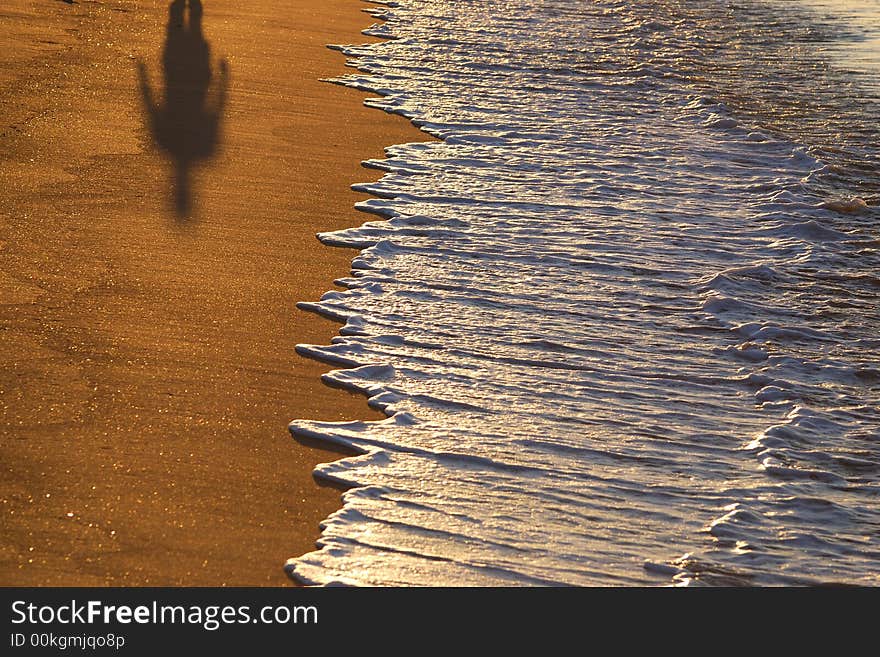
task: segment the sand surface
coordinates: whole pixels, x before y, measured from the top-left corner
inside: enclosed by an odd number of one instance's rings
[[[295,343],[327,343],[339,327],[295,309],[296,301],[316,299],[348,271],[353,252],[320,246],[313,234],[357,224],[368,218],[352,210],[359,196],[348,185],[378,176],[358,166],[362,159],[381,156],[383,146],[426,138],[404,120],[362,107],[363,94],[318,80],[343,72],[344,57],[324,44],[368,41],[359,32],[373,22],[357,0],[204,1],[201,35],[194,16],[175,19],[168,31],[169,3],[140,0],[91,1],[11,0],[0,6],[0,501],[0,585],[284,585],[283,561],[313,548],[320,521],[339,506],[340,491],[316,486],[311,474],[314,464],[337,456],[293,442],[285,426],[293,418],[377,418],[361,398],[322,386],[318,376],[328,368],[295,355]]]

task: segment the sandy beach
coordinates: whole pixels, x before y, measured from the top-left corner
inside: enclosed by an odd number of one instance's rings
[[[388,145],[426,138],[405,120],[362,107],[363,94],[318,80],[344,71],[344,58],[325,44],[367,41],[359,32],[373,22],[358,0],[300,0],[293,2],[207,0],[200,22],[198,4],[118,0],[75,3],[15,0],[0,7],[0,330],[0,585],[285,585],[284,561],[313,548],[320,521],[339,506],[340,492],[314,483],[311,469],[337,455],[294,443],[286,428],[292,418],[335,420],[377,417],[361,398],[322,386],[319,377],[328,368],[295,355],[295,343],[327,343],[339,327],[295,308],[296,301],[317,299],[348,271],[353,251],[322,247],[314,233],[355,225],[367,218],[352,209],[361,196],[348,187],[379,175],[359,166]]]

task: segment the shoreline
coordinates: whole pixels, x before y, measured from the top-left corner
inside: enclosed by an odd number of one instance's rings
[[[332,367],[296,355],[296,343],[327,344],[340,325],[294,308],[297,301],[316,300],[348,271],[354,251],[320,245],[314,234],[358,225],[366,219],[352,207],[367,196],[348,187],[383,175],[359,166],[391,144],[431,139],[405,120],[363,106],[365,94],[320,80],[345,72],[345,58],[325,44],[371,41],[359,32],[374,22],[360,0],[304,1],[286,15],[265,0],[250,3],[245,10],[230,1],[204,2],[203,43],[167,30],[168,2],[47,3],[39,7],[17,0],[0,10],[11,29],[0,37],[0,141],[0,328],[3,332],[0,410],[0,487],[0,583],[13,586],[142,585],[164,586],[289,585],[285,560],[313,550],[321,521],[342,505],[338,489],[317,486],[311,475],[315,464],[335,458],[333,450],[306,447],[292,439],[286,426],[292,419],[381,419],[364,398],[322,385],[319,375]],[[171,110],[192,129],[169,140],[149,119],[150,91],[157,116],[169,111],[161,61],[177,48],[183,59],[210,47],[208,82],[200,94],[183,95]],[[204,133],[214,103],[217,133]],[[173,165],[182,163],[188,178],[176,177]],[[193,70],[188,81],[205,79],[204,70]]]

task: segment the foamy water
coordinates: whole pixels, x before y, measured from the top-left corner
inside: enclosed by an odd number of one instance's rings
[[[373,11],[385,21],[372,32],[394,39],[378,45],[344,47],[358,69],[338,82],[381,95],[368,104],[409,117],[443,142],[392,146],[387,159],[366,163],[387,173],[378,183],[358,186],[376,197],[358,206],[379,217],[356,229],[319,236],[327,244],[362,248],[343,287],[303,307],[346,322],[332,346],[298,345],[299,352],[345,367],[326,376],[327,383],[362,392],[389,417],[383,422],[292,422],[292,434],[345,444],[363,455],[319,466],[317,476],[351,486],[341,510],[326,521],[318,550],[289,562],[289,572],[303,582],[396,585],[575,585],[880,583],[880,266],[876,119],[880,106],[870,87],[828,55],[839,38],[808,4],[780,11],[776,3],[668,2],[565,2],[404,0]]]

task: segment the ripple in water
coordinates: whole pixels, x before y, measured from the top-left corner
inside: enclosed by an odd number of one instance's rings
[[[293,434],[346,444],[362,455],[319,466],[318,476],[349,486],[342,509],[326,520],[319,550],[289,562],[290,574],[304,582],[397,585],[572,585],[880,583],[880,410],[877,142],[869,128],[878,104],[869,87],[822,57],[834,33],[809,6],[782,12],[771,2],[562,2],[404,0],[372,11],[386,22],[372,31],[394,39],[378,45],[344,47],[358,70],[338,82],[382,95],[368,104],[403,115],[445,141],[389,147],[386,159],[366,163],[387,173],[378,183],[358,186],[375,196],[358,207],[379,217],[359,228],[320,236],[325,243],[362,249],[343,288],[303,307],[346,322],[330,346],[298,345],[300,353],[346,367],[325,376],[327,383],[362,392],[389,417],[381,422],[292,422]]]

